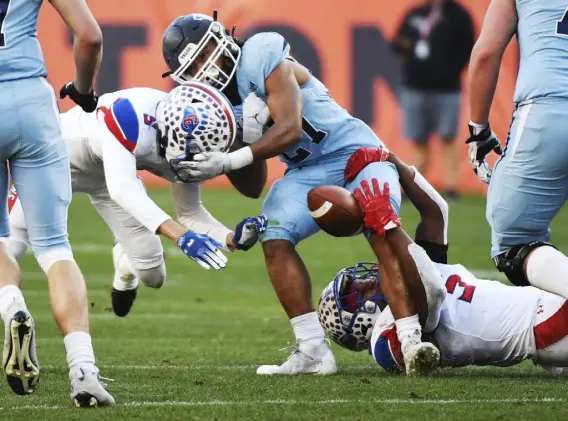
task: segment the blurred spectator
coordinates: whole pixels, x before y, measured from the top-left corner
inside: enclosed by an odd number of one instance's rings
[[[453,0],[424,0],[423,4],[409,11],[405,16],[394,43],[395,49],[403,55],[403,82],[404,88],[401,94],[401,103],[405,136],[415,143],[415,155],[413,164],[425,175],[429,159],[428,141],[432,134],[438,133],[443,141],[443,156],[445,168],[446,195],[450,198],[458,197],[456,190],[459,164],[458,147],[455,141],[460,110],[461,90],[461,73],[468,61],[474,42],[473,24],[470,15],[463,7]]]

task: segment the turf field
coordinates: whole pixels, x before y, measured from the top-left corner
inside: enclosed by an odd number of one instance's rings
[[[24,264],[24,291],[37,325],[39,358],[43,368],[41,386],[33,396],[23,398],[12,394],[3,381],[0,386],[0,420],[129,419],[144,420],[231,419],[326,419],[449,419],[562,419],[568,416],[568,388],[564,379],[552,377],[530,363],[509,369],[481,368],[444,371],[429,379],[410,379],[388,375],[372,365],[366,352],[355,354],[334,347],[342,374],[330,377],[259,377],[255,375],[256,366],[262,363],[281,363],[289,353],[280,350],[294,336],[273,292],[264,267],[260,249],[231,256],[228,268],[221,272],[206,271],[181,255],[168,243],[168,281],[162,290],[140,289],[139,298],[130,315],[124,319],[115,318],[110,309],[110,289],[112,281],[111,235],[83,195],[77,195],[71,208],[69,231],[77,259],[88,281],[92,332],[101,375],[115,379],[110,388],[120,405],[113,409],[90,411],[71,409],[63,344],[49,310],[46,282],[35,261],[28,255]],[[484,218],[483,198],[468,197],[451,207],[450,242],[450,260],[474,268],[486,276],[495,275],[489,256],[489,230]],[[320,234],[299,246],[313,278],[315,300],[339,268],[371,257],[363,238],[336,239]],[[258,213],[260,202],[239,197],[236,193],[224,191],[205,191],[204,202],[210,211],[230,227],[242,217]],[[568,212],[561,212],[553,227],[553,240],[561,249],[568,250]],[[405,203],[403,211],[403,225],[411,231],[418,215]],[[166,210],[173,212],[171,201],[166,191],[156,191],[151,194]]]

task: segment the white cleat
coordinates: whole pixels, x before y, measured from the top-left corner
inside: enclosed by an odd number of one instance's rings
[[[264,365],[259,367],[256,373],[259,375],[299,375],[303,374],[330,375],[338,373],[337,367],[334,356],[327,340],[323,340],[319,345],[310,348],[306,347],[302,351],[299,347],[293,346],[289,346],[283,349],[292,349],[292,352],[288,359],[280,366],[274,365]]]
[[[105,384],[101,383],[101,379],[97,368],[84,369],[79,367],[71,370],[69,375],[71,384],[71,398],[77,407],[86,408],[100,406],[114,406],[116,403],[114,398],[107,392]]]
[[[422,376],[430,373],[438,367],[440,359],[440,352],[432,343],[426,342],[421,342],[410,345],[404,355],[407,376]]]
[[[40,371],[36,355],[34,322],[29,314],[23,311],[18,311],[5,326],[5,337],[3,355],[3,368],[8,384],[15,393],[21,395],[26,395],[32,393],[38,385]]]

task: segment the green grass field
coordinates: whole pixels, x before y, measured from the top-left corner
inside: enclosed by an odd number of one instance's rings
[[[113,274],[111,253],[112,236],[84,195],[76,195],[71,208],[69,230],[76,257],[88,282],[92,333],[101,374],[116,380],[109,387],[119,403],[118,408],[88,411],[71,408],[63,343],[49,309],[46,280],[31,256],[27,256],[23,265],[24,289],[28,305],[36,320],[39,358],[43,368],[41,386],[32,397],[14,396],[3,381],[0,387],[0,420],[54,420],[79,419],[118,420],[257,419],[319,420],[408,419],[515,419],[563,419],[568,417],[568,388],[565,379],[552,377],[529,362],[512,368],[477,368],[441,371],[432,378],[410,379],[388,375],[374,366],[367,352],[351,353],[334,346],[341,373],[330,377],[259,377],[254,374],[258,364],[282,362],[289,353],[278,350],[293,340],[292,331],[271,287],[259,248],[230,256],[228,268],[221,272],[206,271],[177,252],[173,243],[164,243],[169,252],[167,284],[160,290],[141,289],[135,307],[126,319],[115,318],[110,308],[110,291]],[[477,197],[467,197],[451,207],[450,242],[450,261],[461,263],[486,276],[496,276],[489,256],[489,230],[484,217],[484,200]],[[311,273],[315,299],[337,271],[343,267],[372,257],[363,238],[337,239],[319,233],[299,247]],[[231,191],[205,191],[204,202],[210,211],[230,227],[242,217],[259,213],[261,202],[242,198]],[[561,249],[568,250],[568,214],[565,210],[558,216],[553,227],[553,240]],[[409,203],[404,203],[403,225],[411,233],[418,217]],[[174,213],[167,191],[153,191],[152,195],[167,211]]]

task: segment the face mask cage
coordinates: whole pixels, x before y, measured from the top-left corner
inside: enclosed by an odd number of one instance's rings
[[[190,43],[180,54],[178,58],[180,66],[171,76],[176,82],[181,83],[192,81],[202,82],[210,85],[220,90],[225,89],[234,75],[241,55],[241,50],[231,37],[225,33],[225,30],[219,22],[213,21],[210,25],[206,33],[197,45]],[[212,41],[216,46],[203,65],[194,76],[189,75],[188,70],[204,49]],[[223,66],[216,64],[222,56]]]
[[[353,351],[360,351],[368,348],[373,327],[380,313],[378,302],[385,299],[379,292],[379,278],[378,267],[372,263],[360,263],[354,266],[343,269],[337,274],[335,278],[322,293],[318,307],[318,316],[321,324],[330,338],[343,347]],[[364,298],[360,294],[368,295],[369,286],[362,287],[362,283],[371,283],[373,290],[372,296]]]
[[[379,283],[380,279],[378,265],[372,263],[364,262],[344,269],[336,276],[334,283],[334,297],[338,305],[339,310],[348,312],[354,315],[360,311],[373,313],[377,305],[378,301],[385,301],[385,297],[379,293]],[[370,278],[374,283],[374,292],[372,296],[364,298],[361,297],[357,287],[358,282],[368,282]]]

